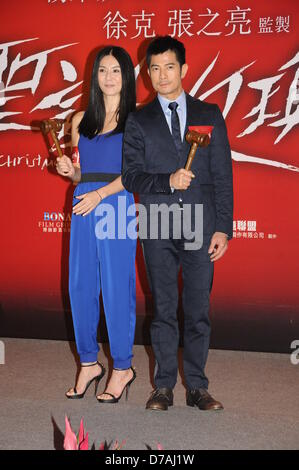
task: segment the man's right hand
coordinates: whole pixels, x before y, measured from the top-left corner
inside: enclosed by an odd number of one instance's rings
[[[192,172],[192,171],[181,168],[174,173],[171,173],[169,183],[170,181],[170,187],[171,187],[177,190],[187,190],[191,183],[191,180],[196,177],[195,176]]]
[[[57,157],[56,162],[56,169],[59,175],[70,178],[71,179],[74,177],[75,173],[75,168],[70,158],[65,155],[64,154],[61,158]]]

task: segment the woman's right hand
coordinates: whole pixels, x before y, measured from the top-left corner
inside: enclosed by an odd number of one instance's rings
[[[75,168],[70,158],[65,155],[64,154],[61,158],[57,156],[56,163],[56,169],[58,174],[62,176],[67,177],[71,179],[75,176]]]

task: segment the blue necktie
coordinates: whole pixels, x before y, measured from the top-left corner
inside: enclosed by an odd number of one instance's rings
[[[175,145],[177,149],[178,153],[180,153],[182,145],[181,135],[179,118],[178,115],[177,111],[178,103],[176,102],[170,102],[168,106],[171,111],[171,121],[172,135]]]

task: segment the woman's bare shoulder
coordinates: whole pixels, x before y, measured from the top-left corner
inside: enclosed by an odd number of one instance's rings
[[[79,133],[78,128],[81,121],[84,115],[84,111],[80,111],[75,114],[72,119],[72,132],[71,130],[72,136],[72,144],[73,146],[77,146],[78,145],[79,137]]]
[[[85,111],[80,111],[75,114],[74,115],[72,119],[72,126],[74,126],[74,127],[79,125],[84,115]]]

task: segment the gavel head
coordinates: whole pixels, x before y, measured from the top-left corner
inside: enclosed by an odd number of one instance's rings
[[[210,138],[208,134],[199,133],[193,130],[189,130],[186,135],[186,139],[188,143],[193,144],[195,143],[201,147],[206,147],[208,146],[210,142]]]
[[[43,120],[40,126],[43,133],[47,134],[52,130],[55,132],[59,132],[62,128],[62,124],[64,123],[54,120]]]

